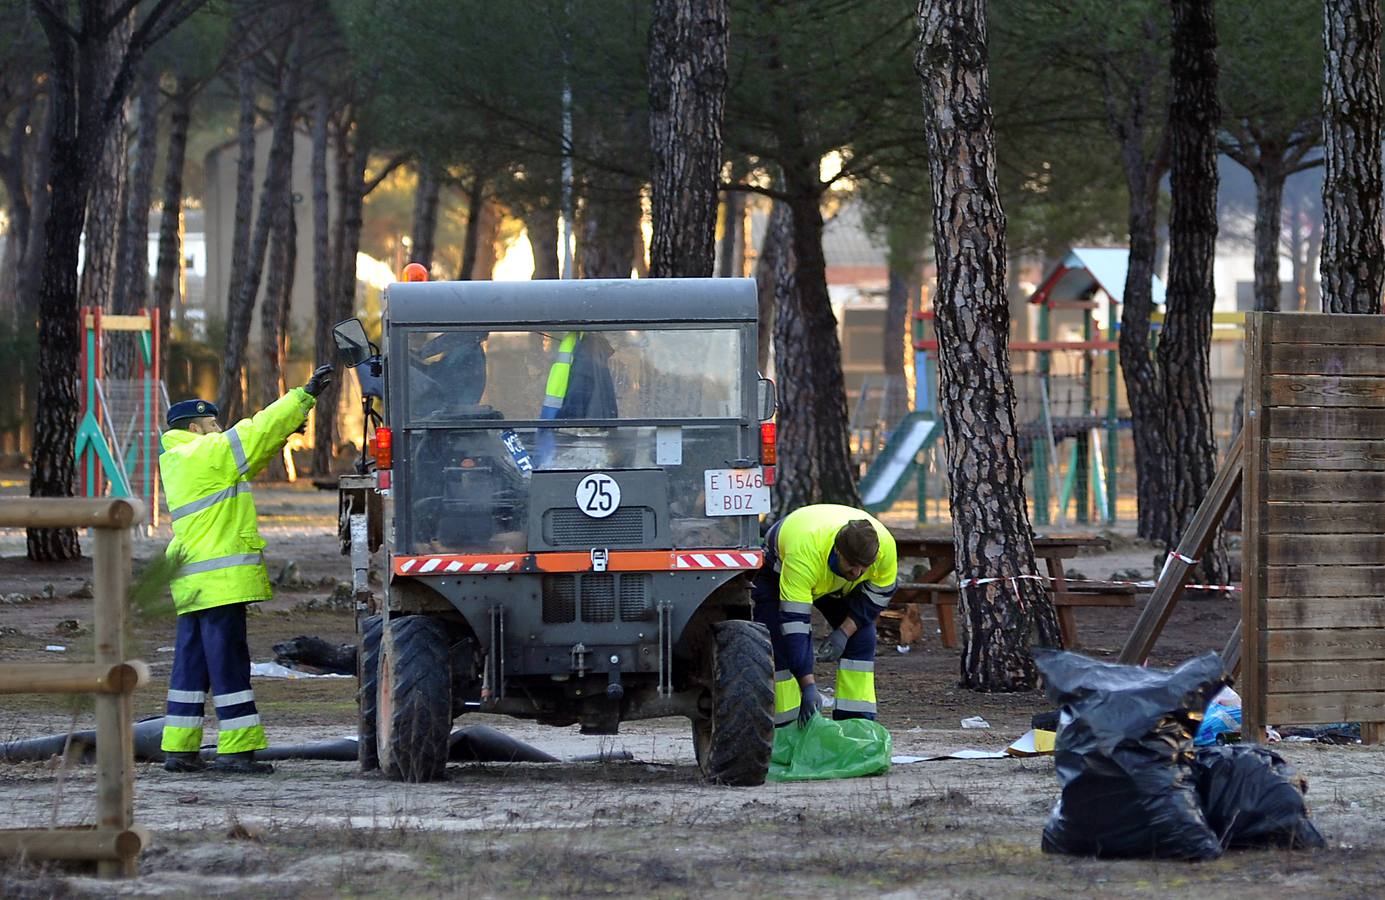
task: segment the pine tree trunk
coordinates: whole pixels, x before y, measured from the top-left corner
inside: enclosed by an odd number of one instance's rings
[[[50,206],[49,180],[54,122],[52,111],[53,104],[50,90],[42,124],[38,130],[38,137],[29,174],[29,226],[24,255],[18,274],[17,292],[20,321],[32,323],[37,318],[39,305],[38,292],[46,255],[47,223]],[[26,379],[26,392],[32,396],[32,379]]]
[[[296,40],[277,96],[268,157],[252,239],[248,251],[241,291],[228,311],[226,351],[223,360],[218,406],[225,421],[230,422],[248,414],[244,384],[245,357],[251,322],[263,272],[269,236],[285,214],[285,204],[291,202],[290,183],[293,143],[293,118],[298,96],[299,66],[299,51]]]
[[[432,163],[424,162],[419,165],[417,190],[415,196],[411,237],[410,261],[419,263],[431,271],[434,253],[440,190],[441,185],[436,168]]]
[[[31,460],[30,495],[34,497],[72,497],[75,486],[74,444],[79,410],[78,373],[73,361],[79,358],[78,295],[77,262],[87,200],[88,176],[99,157],[101,143],[88,136],[88,158],[83,158],[77,95],[78,50],[65,40],[58,42],[49,34],[54,60],[49,93],[51,195],[45,230],[43,265],[36,288],[39,338],[38,368],[44,375],[38,381]],[[75,529],[27,529],[27,557],[35,561],[58,561],[78,558],[80,549]]]
[[[1155,270],[1156,242],[1155,232],[1158,188],[1162,167],[1147,164],[1139,147],[1127,144],[1125,169],[1129,193],[1129,252],[1119,339],[1119,359],[1131,413],[1138,510],[1137,535],[1163,541],[1169,533],[1168,498],[1165,463],[1167,453],[1164,432],[1161,388],[1150,345],[1150,319],[1153,308],[1152,286]]]
[[[777,338],[775,309],[779,306],[778,276],[781,271],[791,272],[793,266],[782,259],[791,240],[792,218],[787,205],[776,200],[771,209],[755,270],[758,298],[758,316],[759,322],[757,356],[759,371],[767,377],[770,373],[771,350]]]
[[[294,211],[290,192],[275,213],[274,230],[269,252],[264,301],[261,310],[261,350],[263,361],[259,398],[260,409],[283,395],[285,388],[283,367],[286,359],[288,314],[292,288],[293,270],[296,260]],[[266,468],[267,477],[272,480],[283,480],[288,476],[281,456],[275,455]],[[292,157],[286,163],[291,172]]]
[[[182,199],[186,152],[194,91],[190,80],[180,77],[176,82],[170,104],[169,130],[162,193],[160,225],[154,295],[162,333],[160,344],[162,359],[160,369],[166,373],[171,334],[170,327],[174,296],[180,293],[183,258],[181,236]]]
[[[733,190],[724,192],[722,204],[722,233],[719,250],[719,262],[717,274],[720,277],[743,277],[744,267],[744,260],[742,256],[742,221],[744,214],[745,199],[743,192]]]
[[[722,123],[727,82],[728,16],[726,0],[654,0],[649,40],[649,91],[653,238],[649,256],[652,277],[708,277],[714,273],[718,191],[722,164]]]
[[[146,305],[148,296],[148,229],[153,186],[158,120],[158,86],[156,73],[146,72],[137,81],[135,144],[132,149],[133,162],[126,185],[124,219],[118,241],[116,280],[112,308],[117,314],[133,314]],[[108,369],[114,379],[133,379],[137,370],[138,345],[129,335],[125,339],[108,343]]]
[[[558,259],[559,242],[558,237],[558,212],[554,209],[541,208],[532,210],[525,214],[524,219],[534,264],[533,279],[557,279],[561,276]]]
[[[924,108],[932,181],[938,289],[934,305],[939,342],[939,377],[949,471],[963,635],[962,678],[968,688],[984,691],[1032,690],[1038,675],[1029,651],[1031,639],[1048,646],[1061,646],[1056,616],[1043,582],[1034,578],[1036,567],[1018,452],[1015,400],[1007,347],[1009,309],[1006,288],[1005,220],[998,193],[989,88],[984,0],[921,0],[919,14],[921,38],[916,67],[924,80]]]
[[[882,356],[885,380],[885,392],[882,404],[882,413],[886,428],[894,428],[908,411],[907,386],[905,376],[905,351],[910,301],[911,273],[892,263],[888,271],[887,302],[883,335]]]
[[[83,245],[83,263],[79,292],[79,306],[99,308],[114,312],[120,263],[119,255],[121,236],[125,226],[127,173],[127,137],[125,124],[128,102],[122,102],[115,122],[106,131],[97,170],[93,173],[87,205]],[[97,53],[100,77],[105,84],[113,80],[127,47],[133,25],[130,19],[125,24],[116,27],[99,46]],[[107,362],[114,362],[118,354],[110,354]]]
[[[1306,306],[1308,271],[1305,261],[1306,239],[1306,224],[1304,220],[1302,197],[1297,197],[1292,203],[1290,210],[1289,233],[1289,254],[1291,258],[1291,275],[1294,288],[1295,302],[1293,309],[1303,311]]]
[[[317,364],[337,359],[332,329],[337,321],[333,288],[334,268],[331,255],[330,198],[327,167],[328,145],[328,126],[331,110],[330,100],[325,90],[320,88],[315,96],[311,139],[312,143],[311,172],[313,215],[314,328],[314,360]],[[331,447],[330,417],[315,411],[312,471],[316,476],[330,475]]]
[[[633,267],[641,213],[638,183],[624,176],[612,175],[603,183],[589,189],[579,221],[579,270],[582,278],[630,278]]]
[[[800,157],[797,165],[783,168],[791,226],[782,260],[792,262],[791,275],[782,264],[776,267],[775,364],[781,402],[778,415],[779,466],[776,476],[776,509],[779,516],[803,505],[826,502],[859,507],[860,498],[850,458],[847,409],[837,325],[828,297],[822,242],[821,189],[816,160]]]
[[[12,304],[11,315],[17,315],[20,309],[19,296],[20,273],[23,268],[27,242],[30,234],[31,192],[27,177],[27,146],[34,104],[28,101],[14,115],[4,153],[0,157],[0,185],[4,189],[8,227],[5,239],[4,261],[0,268],[0,303]]]
[[[1283,199],[1285,174],[1277,153],[1268,154],[1262,153],[1259,164],[1252,172],[1256,186],[1256,206],[1254,264],[1254,281],[1255,309],[1262,311],[1276,311],[1280,310],[1281,284],[1279,274],[1279,248],[1283,225]]]
[[[493,197],[486,197],[482,203],[480,220],[478,224],[478,237],[476,257],[471,270],[472,280],[492,280],[498,259],[498,246],[503,214],[502,209]]]
[[[226,302],[227,359],[235,325],[243,314],[248,329],[249,316],[240,310],[249,263],[252,219],[254,212],[254,179],[256,163],[256,94],[253,58],[248,57],[240,63],[237,73],[237,88],[239,103],[237,142],[236,195]],[[232,393],[238,395],[244,390],[238,357],[234,369],[227,368],[225,358],[218,392],[222,405]],[[223,420],[236,411],[221,405]]]
[[[1385,241],[1382,237],[1382,128],[1381,69],[1382,31],[1380,4],[1375,0],[1325,0],[1324,152],[1323,233],[1321,257],[1322,310],[1326,312],[1379,314],[1385,283]]]
[[[122,256],[124,274],[116,311],[133,313],[147,306],[149,301],[148,243],[149,215],[152,204],[157,145],[159,89],[157,72],[148,69],[140,80],[137,101],[138,116],[135,135],[134,162],[129,182],[127,222],[123,235],[125,250]]]
[[[482,219],[484,214],[486,180],[478,174],[473,176],[466,194],[467,206],[467,223],[464,235],[464,243],[461,269],[458,275],[458,280],[471,280],[474,274],[480,241]]]
[[[1173,18],[1169,131],[1171,144],[1171,190],[1169,278],[1166,299],[1166,317],[1158,351],[1165,403],[1165,433],[1169,450],[1166,476],[1171,489],[1171,531],[1165,541],[1171,550],[1186,530],[1216,475],[1217,461],[1210,396],[1210,348],[1214,300],[1213,266],[1218,225],[1216,213],[1219,106],[1217,91],[1216,36],[1213,6],[1206,0],[1172,0]],[[1220,584],[1229,580],[1225,547],[1219,535],[1198,567],[1196,577],[1205,583]]]

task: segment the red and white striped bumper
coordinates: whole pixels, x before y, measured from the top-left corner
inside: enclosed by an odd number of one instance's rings
[[[590,552],[558,551],[532,554],[398,555],[393,557],[392,570],[396,576],[425,576],[534,573],[539,572],[584,572],[594,569]],[[761,550],[728,549],[692,551],[610,551],[606,566],[606,571],[755,570],[764,562]]]

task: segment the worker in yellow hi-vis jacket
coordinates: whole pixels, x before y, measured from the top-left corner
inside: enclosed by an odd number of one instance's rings
[[[765,560],[751,587],[755,620],[769,627],[775,660],[775,725],[804,724],[822,707],[813,672],[814,652],[811,642],[811,611],[816,605],[834,630],[817,646],[816,660],[838,662],[834,719],[861,718],[875,719],[877,710],[874,677],[877,618],[896,590],[897,564],[895,541],[883,524],[861,510],[841,505],[819,504],[798,508],[771,527],[765,539]]]
[[[271,589],[249,481],[281,450],[290,435],[302,428],[318,394],[330,383],[332,366],[318,366],[305,387],[293,389],[268,407],[222,432],[214,403],[197,399],[172,404],[167,414],[169,430],[163,435],[160,470],[169,508],[173,537],[166,554],[179,564],[171,588],[178,617],[175,650],[162,743],[167,771],[194,772],[207,768],[199,759],[205,703],[210,688],[219,723],[218,756],[213,769],[246,774],[268,774],[273,766],[253,759],[254,752],[268,746],[250,685],[250,661],[246,633],[246,604],[271,599]]]

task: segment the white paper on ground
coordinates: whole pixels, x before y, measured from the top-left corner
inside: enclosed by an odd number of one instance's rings
[[[962,749],[945,755],[927,756],[913,756],[905,755],[893,756],[891,760],[892,764],[907,764],[925,761],[1002,759],[1010,758],[1005,751],[989,751]]]
[[[252,663],[250,673],[254,677],[295,679],[316,678],[350,678],[354,676],[333,673],[315,674],[294,670],[274,662],[265,662],[263,663]]]

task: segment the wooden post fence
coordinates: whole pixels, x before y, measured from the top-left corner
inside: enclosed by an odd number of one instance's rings
[[[96,710],[97,820],[94,826],[47,829],[0,829],[0,856],[23,855],[34,859],[95,860],[101,877],[126,877],[135,875],[138,855],[150,844],[148,832],[133,823],[133,691],[148,680],[148,669],[142,662],[125,660],[124,640],[131,566],[131,530],[146,519],[146,505],[138,499],[54,499],[24,498],[0,503],[0,528],[67,527],[92,529],[95,658],[93,663],[0,664],[0,694],[27,693],[94,693]]]

